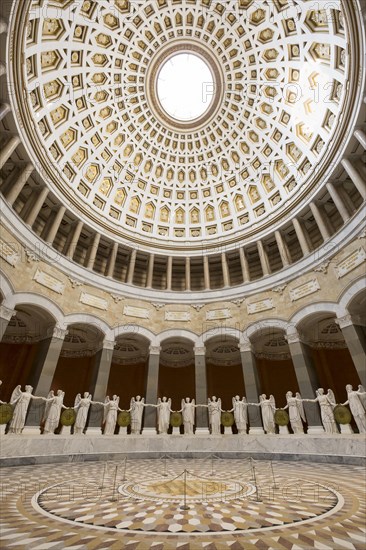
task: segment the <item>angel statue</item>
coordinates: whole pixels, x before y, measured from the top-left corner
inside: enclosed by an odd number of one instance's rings
[[[168,399],[164,396],[161,400],[159,397],[156,407],[157,407],[158,427],[158,434],[167,434],[169,428],[170,420],[170,413],[173,412],[171,408],[171,398]]]
[[[301,396],[299,392],[296,393],[296,397],[293,397],[293,393],[289,390],[286,394],[287,405],[284,408],[284,410],[288,409],[289,418],[292,430],[293,430],[294,434],[300,433],[304,433],[304,430],[302,421],[306,422],[306,419]]]
[[[131,434],[141,434],[142,421],[143,411],[146,406],[145,399],[137,395],[136,398],[132,396],[130,403],[130,409],[127,411],[131,413]]]
[[[103,435],[114,435],[117,419],[117,415],[119,410],[119,403],[120,397],[114,394],[111,401],[107,395],[104,405],[104,409],[103,420],[104,428]]]
[[[364,405],[361,399],[362,393],[366,393],[366,392],[354,391],[351,384],[346,385],[347,397],[347,401],[342,405],[349,405],[352,414],[356,423],[359,433],[366,433],[366,415]]]
[[[358,385],[358,389],[359,397],[366,411],[366,391],[363,385],[359,384],[361,385]]]
[[[183,421],[184,427],[184,435],[193,435],[193,430],[195,422],[195,399],[189,400],[191,398],[187,397],[181,401],[181,410],[178,412],[182,412]]]
[[[49,401],[47,401],[44,416],[44,425],[43,434],[54,433],[59,424],[62,409],[66,409],[67,407],[63,405],[64,396],[65,394],[62,390],[58,390],[55,397],[53,391],[50,392],[48,396]]]
[[[46,402],[42,417],[41,422],[41,426],[44,425],[51,405],[51,402],[54,397],[54,390],[50,390],[50,391],[47,396],[48,401]]]
[[[30,403],[31,399],[47,401],[47,399],[43,397],[39,397],[32,395],[33,387],[29,385],[25,385],[25,392],[22,392],[20,384],[14,390],[11,397],[10,402],[11,405],[15,405],[13,416],[10,424],[9,431],[10,434],[21,434],[25,424],[26,416]]]
[[[276,428],[274,416],[276,408],[274,396],[271,394],[268,400],[265,393],[259,396],[259,404],[257,405],[261,407],[262,418],[264,431],[268,434],[276,434]]]
[[[210,431],[211,435],[221,435],[221,412],[223,412],[221,405],[221,398],[217,399],[216,396],[213,396],[212,399],[208,398],[208,403],[207,408],[208,406],[209,419]]]
[[[77,414],[76,419],[74,426],[74,434],[80,434],[84,433],[84,431],[86,424],[90,405],[92,404],[92,396],[89,392],[85,392],[82,398],[80,393],[76,396],[74,405],[74,409],[77,410]]]
[[[302,399],[303,402],[311,402],[318,403],[320,407],[321,417],[324,428],[326,433],[333,434],[339,433],[334,417],[333,413],[333,409],[336,404],[334,395],[332,390],[328,390],[328,394],[324,394],[324,388],[319,388],[316,392],[316,399]]]
[[[233,412],[236,425],[239,434],[247,433],[248,415],[247,409],[248,405],[246,398],[244,396],[241,401],[239,395],[235,395],[232,399],[233,408],[229,412]]]

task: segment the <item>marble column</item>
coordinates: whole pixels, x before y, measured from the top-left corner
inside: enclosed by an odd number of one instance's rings
[[[361,129],[356,129],[358,130],[355,130],[354,134],[356,138],[365,150],[366,148],[366,136],[365,132]]]
[[[256,366],[255,357],[250,341],[239,344],[239,348],[241,359],[245,390],[247,401],[253,403],[258,403],[261,391],[257,369]],[[260,411],[260,407],[254,406],[248,406],[249,430],[249,434],[262,434],[264,433]]]
[[[104,340],[102,349],[98,351],[96,355],[94,376],[89,390],[93,395],[93,400],[103,402],[106,396],[110,371],[115,343],[114,341]]]
[[[223,277],[224,287],[226,288],[230,286],[230,280],[229,269],[226,254],[224,251],[221,255],[222,265]]]
[[[204,256],[203,258],[204,276],[204,286],[205,290],[209,290],[210,288],[210,280],[209,265],[209,261],[208,256]]]
[[[5,164],[20,143],[20,138],[17,136],[12,136],[5,144],[2,148],[0,154],[0,169],[2,169]]]
[[[263,276],[269,275],[270,271],[268,256],[262,241],[260,240],[258,241],[257,242],[257,247],[259,255]]]
[[[114,242],[111,248],[106,271],[106,276],[110,278],[112,278],[113,277],[115,268],[116,260],[118,252],[118,246],[119,246],[117,242]]]
[[[92,238],[92,240],[89,246],[88,254],[85,267],[88,269],[93,269],[98,250],[99,245],[101,236],[100,233],[96,232]]]
[[[286,336],[290,351],[301,396],[305,399],[314,399],[316,396],[315,392],[319,387],[319,383],[316,372],[310,352],[305,344],[301,340],[298,332],[293,331]],[[319,405],[316,403],[303,403],[308,425],[308,434],[323,433],[324,429],[321,422]],[[286,391],[291,390],[291,388],[287,388]]]
[[[115,343],[114,341],[104,340],[102,349],[97,352],[94,358],[94,362],[92,376],[88,392],[89,391],[92,395],[93,401],[104,403],[107,392],[109,378],[113,355],[113,351]],[[101,433],[100,429],[102,424],[104,409],[99,405],[91,405],[89,412],[89,416],[87,425],[90,434],[93,432],[99,434]]]
[[[303,228],[302,224],[297,218],[293,218],[292,220],[298,240],[302,251],[304,257],[310,253],[310,248]]]
[[[329,239],[331,235],[326,223],[326,222],[323,218],[323,214],[318,206],[315,202],[311,202],[313,203],[310,203],[310,208],[315,220],[323,239],[323,241],[325,241]]]
[[[250,277],[248,261],[245,253],[245,249],[241,246],[239,249],[239,254],[241,265],[243,279],[243,283],[244,282],[250,281]]]
[[[351,179],[353,183],[364,200],[366,199],[366,184],[364,179],[355,166],[353,162],[348,159],[343,159],[342,164],[347,173]]]
[[[1,306],[0,304],[0,341],[1,341],[3,337],[9,323],[12,317],[16,315],[16,311],[2,304]]]
[[[46,233],[44,240],[48,243],[52,245],[57,233],[63,218],[66,211],[66,207],[64,206],[60,206],[58,210],[55,214],[55,216],[51,223],[51,224]]]
[[[42,341],[38,355],[36,359],[36,363],[33,367],[33,375],[31,383],[35,388],[34,393],[45,397],[49,393],[64,341],[64,339],[68,332],[67,330],[56,327],[52,331],[50,338]]]
[[[208,399],[207,392],[207,382],[206,361],[205,359],[206,347],[194,347],[195,363],[195,394],[196,404],[207,404]],[[204,407],[198,407],[196,410],[196,433],[202,433],[209,434],[208,421],[208,410]]]
[[[148,288],[152,288],[153,281],[154,263],[154,254],[150,254],[149,257],[148,263],[147,276],[146,287]]]
[[[361,330],[353,321],[351,315],[347,315],[341,318],[337,318],[336,322],[341,329],[349,351],[358,374],[362,385],[366,386],[366,346],[365,337]]]
[[[158,396],[159,366],[160,354],[161,348],[158,346],[150,346],[149,351],[146,396],[145,403],[156,404]],[[144,432],[151,432],[156,433],[156,409],[152,407],[146,407],[145,410],[143,428]]]
[[[12,206],[27,182],[34,169],[33,163],[28,163],[22,167],[17,175],[15,180],[6,191],[4,195],[7,201]]]
[[[43,187],[39,192],[37,190],[37,195],[35,200],[32,206],[31,206],[23,221],[32,227],[40,211],[49,192],[49,190],[47,187]]]
[[[38,396],[47,397],[50,390],[59,358],[67,331],[56,326],[49,331],[49,336],[38,344],[38,351],[32,369],[32,373],[28,383],[34,387],[34,394]],[[45,407],[45,403],[41,401],[33,400],[30,405],[27,416],[25,433],[39,433],[39,428],[43,415]],[[59,390],[64,388],[55,388]]]
[[[166,283],[166,290],[170,291],[172,288],[172,276],[173,262],[173,258],[172,256],[168,256],[167,262],[167,266],[166,277],[167,278]]]
[[[0,121],[9,113],[11,109],[9,104],[7,103],[2,103],[0,107]]]
[[[334,203],[338,211],[342,218],[344,223],[346,223],[350,217],[350,215],[347,208],[342,199],[337,188],[330,182],[329,181],[326,185],[327,188],[330,196]]]
[[[190,291],[191,289],[191,281],[190,262],[190,257],[186,257],[185,264],[185,289],[186,291]]]
[[[133,283],[133,279],[135,267],[136,258],[137,254],[137,250],[135,249],[133,249],[131,253],[128,268],[127,281],[127,284],[131,284]]]
[[[288,266],[291,262],[291,258],[288,249],[287,245],[282,234],[278,229],[276,232],[275,230],[275,236],[277,245],[280,255],[283,266],[284,267]]]
[[[68,258],[73,259],[74,254],[78,243],[83,226],[83,222],[80,220],[78,220],[71,229],[66,241],[66,243],[63,252]]]

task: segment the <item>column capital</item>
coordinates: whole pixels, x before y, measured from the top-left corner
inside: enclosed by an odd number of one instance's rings
[[[17,312],[14,310],[4,305],[0,305],[0,318],[4,320],[10,321],[12,317],[16,315]]]
[[[149,350],[149,355],[155,355],[159,356],[161,351],[161,347],[159,346],[154,345],[150,345]]]
[[[298,331],[292,329],[292,331],[291,332],[287,332],[285,336],[285,339],[289,345],[292,344],[297,343],[301,343],[301,339],[300,335]]]
[[[253,352],[253,349],[252,344],[249,339],[248,341],[240,342],[239,343],[239,349],[240,353],[251,352]]]
[[[115,346],[115,340],[112,341],[110,340],[105,339],[103,342],[103,349],[109,350],[113,350]]]
[[[335,322],[341,329],[350,326],[352,326],[354,323],[352,316],[349,314],[344,315],[346,316],[336,318],[335,321]]]
[[[194,355],[197,356],[205,356],[206,354],[206,347],[204,346],[194,346]]]
[[[64,340],[65,336],[67,335],[69,331],[68,330],[63,328],[56,325],[57,326],[48,329],[47,332],[47,336],[52,338],[56,338],[62,340]]]

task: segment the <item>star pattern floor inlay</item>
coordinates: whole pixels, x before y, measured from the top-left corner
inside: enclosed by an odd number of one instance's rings
[[[271,462],[234,459],[171,459],[165,460],[143,460],[60,464],[3,468],[2,473],[0,549],[101,549],[160,550],[229,549],[233,550],[306,549],[334,550],[343,549],[357,550],[366,547],[365,484],[365,471],[363,467],[289,462]]]

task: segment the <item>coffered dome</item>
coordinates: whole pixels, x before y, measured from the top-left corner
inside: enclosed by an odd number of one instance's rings
[[[33,162],[55,195],[79,215],[118,237],[136,242],[195,249],[218,241],[230,243],[276,224],[279,219],[290,218],[334,165],[341,146],[355,90],[349,85],[349,31],[339,0],[320,10],[319,2],[286,0],[261,1],[245,0],[224,2],[147,0],[139,1],[112,0],[75,2],[68,0],[22,0],[12,18],[13,28],[11,82],[15,82],[15,93],[10,94],[24,143]],[[158,78],[174,79],[174,70],[164,77],[164,67],[172,68],[187,55],[200,62],[210,76],[201,82],[202,108],[195,112],[177,116],[168,108]],[[189,90],[198,82],[187,80]]]

